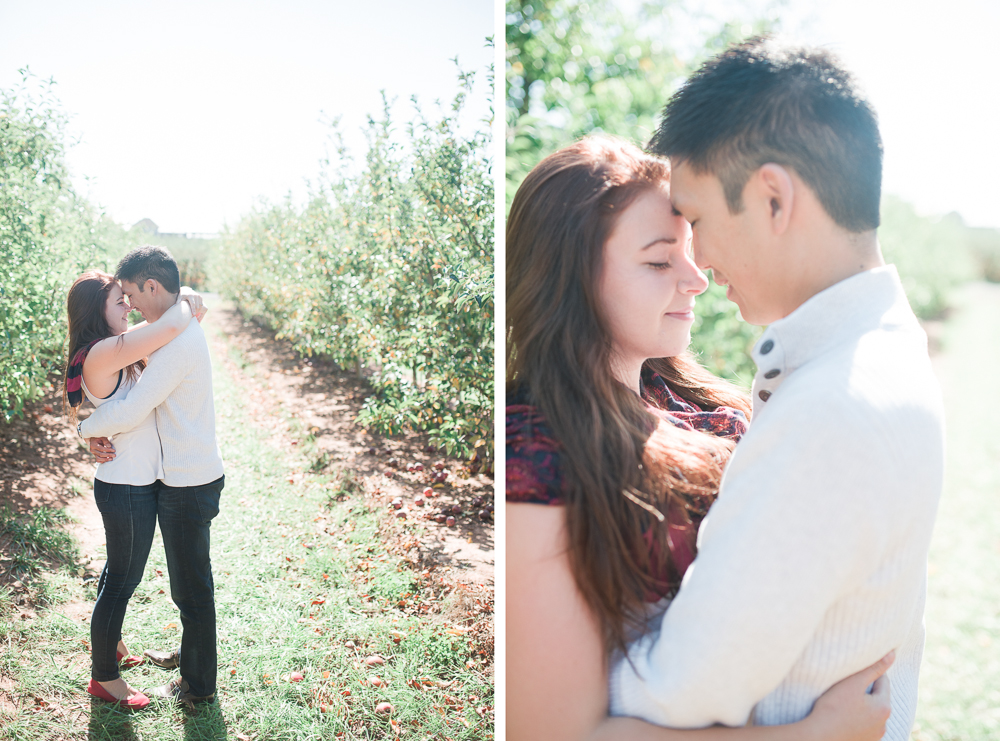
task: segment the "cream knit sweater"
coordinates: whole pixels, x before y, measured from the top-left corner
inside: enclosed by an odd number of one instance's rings
[[[754,413],[751,426],[733,455],[716,502],[700,529],[698,555],[656,632],[634,643],[629,652],[632,663],[617,661],[610,677],[611,714],[635,716],[666,727],[695,728],[715,723],[772,725],[796,721],[808,714],[816,698],[833,684],[896,649],[897,659],[890,671],[892,710],[884,739],[907,741],[915,713],[918,675],[924,639],[923,619],[927,553],[943,479],[943,414],[939,388],[930,368],[925,337],[909,306],[893,265],[858,274],[820,293],[766,330],[752,352],[759,370],[753,383]]]
[[[204,332],[199,322],[191,321],[183,333],[149,356],[149,364],[126,398],[107,402],[95,410],[80,426],[83,438],[108,437],[134,428],[155,408],[157,429],[163,454],[164,483],[173,487],[196,486],[212,482],[224,475],[223,464],[216,437],[211,363]]]

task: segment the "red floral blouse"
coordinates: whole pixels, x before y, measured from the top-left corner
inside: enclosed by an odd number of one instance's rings
[[[507,502],[552,505],[563,505],[563,478],[560,466],[560,443],[554,438],[545,418],[521,391],[506,401],[506,498]],[[723,406],[707,413],[674,393],[660,375],[644,368],[640,382],[640,394],[649,411],[675,426],[689,430],[697,430],[738,441],[746,431],[747,421],[742,411]],[[690,524],[680,503],[675,503],[667,513],[667,545],[672,555],[670,573],[653,575],[658,588],[646,597],[651,603],[675,593],[685,572],[695,557],[697,532],[702,517],[693,516]],[[647,546],[655,556],[661,544],[654,540],[652,531],[646,533]],[[705,512],[712,502],[705,502]]]

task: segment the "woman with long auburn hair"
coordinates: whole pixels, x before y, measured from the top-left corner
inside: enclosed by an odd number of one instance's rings
[[[128,601],[141,580],[155,530],[158,481],[162,476],[161,448],[153,412],[134,429],[115,436],[115,458],[97,465],[94,484],[95,501],[104,521],[108,561],[100,576],[97,599],[91,619],[92,677],[87,690],[91,695],[133,709],[144,708],[150,700],[121,679],[119,669],[143,663],[141,657],[132,657],[120,634]],[[73,421],[85,394],[95,406],[127,396],[145,367],[145,357],[179,335],[194,316],[200,320],[205,311],[198,293],[185,293],[157,322],[129,327],[128,318],[131,309],[116,278],[99,270],[90,270],[77,277],[67,295],[68,343],[64,403]]]
[[[867,741],[881,738],[889,711],[887,670],[891,656],[831,687],[804,720],[786,726],[681,730],[663,728],[632,718],[609,718],[608,672],[625,650],[667,608],[695,554],[698,527],[717,494],[726,462],[747,425],[751,407],[745,392],[707,372],[688,351],[695,299],[709,284],[691,258],[691,228],[669,202],[669,163],[620,140],[588,137],[549,156],[529,173],[513,199],[506,230],[507,338],[506,477],[507,569],[507,726],[509,739],[734,739],[807,739]]]

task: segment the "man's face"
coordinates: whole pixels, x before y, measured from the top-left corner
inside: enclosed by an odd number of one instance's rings
[[[150,305],[151,294],[149,291],[141,292],[136,284],[126,280],[122,280],[122,289],[129,302],[132,309],[138,311],[148,322],[149,318],[146,313]]]
[[[744,319],[753,324],[767,324],[781,317],[781,312],[776,309],[775,278],[781,273],[779,265],[771,265],[769,245],[761,232],[761,220],[748,208],[735,215],[730,212],[720,180],[713,174],[699,174],[684,160],[673,166],[671,177],[671,195],[674,206],[691,224],[693,237],[693,255],[695,263],[703,270],[711,269],[716,283],[727,287],[727,298],[737,304]]]

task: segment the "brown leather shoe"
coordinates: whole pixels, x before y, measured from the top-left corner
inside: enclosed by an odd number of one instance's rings
[[[172,701],[192,708],[197,703],[210,703],[215,701],[215,693],[205,696],[195,696],[190,693],[187,681],[178,676],[165,685],[144,690],[144,694],[151,699]]]
[[[180,648],[169,652],[165,651],[148,650],[144,651],[144,655],[155,665],[165,669],[175,669],[179,667]]]

